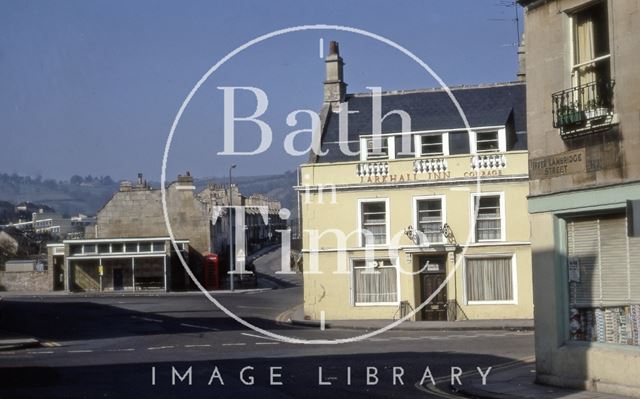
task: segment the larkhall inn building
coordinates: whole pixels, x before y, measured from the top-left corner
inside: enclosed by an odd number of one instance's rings
[[[303,233],[304,293],[304,314],[313,319],[392,319],[407,315],[427,299],[451,276],[449,282],[428,304],[415,314],[415,320],[499,319],[533,318],[529,230],[527,210],[528,179],[524,84],[519,82],[451,89],[465,113],[471,128],[467,129],[458,111],[445,91],[440,89],[356,94],[347,94],[343,74],[343,62],[336,42],[332,42],[326,61],[322,118],[321,154],[313,155],[307,164],[301,165],[299,191]],[[381,132],[376,132],[371,115],[380,110]],[[341,139],[340,129],[347,135]]]
[[[526,68],[530,177],[529,211],[531,215],[536,341],[537,378],[540,382],[640,397],[640,245],[637,204],[640,194],[640,0],[567,0],[545,1],[519,0],[525,8]]]

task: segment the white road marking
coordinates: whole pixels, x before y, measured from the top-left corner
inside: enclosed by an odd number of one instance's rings
[[[242,346],[246,345],[246,343],[223,343],[222,346]]]
[[[324,43],[323,38],[320,38],[319,41],[319,54],[321,59],[325,58],[324,57]]]
[[[92,350],[70,350],[66,352],[70,353],[89,353],[94,351]]]
[[[254,344],[259,345],[277,345],[281,343],[277,342],[257,342]]]
[[[322,311],[320,313],[320,329],[321,331],[325,331],[325,313],[326,312]]]
[[[212,345],[208,344],[193,344],[191,345],[185,345],[186,348],[205,347],[209,347]]]
[[[138,319],[146,321],[154,322],[158,323],[162,323],[164,321],[162,320],[156,319],[144,317],[138,316],[131,316],[131,318]]]
[[[10,352],[0,351],[0,355],[13,355],[16,353],[14,352]]]
[[[250,337],[263,339],[273,341],[281,342],[281,341],[276,339],[259,335],[252,334],[248,333],[240,333],[243,335]]]
[[[112,349],[106,350],[109,352],[120,352],[135,351],[135,349],[131,348],[127,348],[123,349]]]
[[[185,323],[181,323],[180,326],[189,327],[193,328],[204,329],[212,331],[220,331],[220,330],[216,328],[212,328],[203,326],[189,324]]]
[[[367,340],[375,342],[383,342],[388,341],[391,339],[385,338],[370,338]]]
[[[26,353],[33,354],[52,354],[55,352],[51,351],[30,351]]]
[[[148,347],[147,350],[156,350],[167,349],[171,349],[175,347],[173,346],[161,346],[157,347]]]

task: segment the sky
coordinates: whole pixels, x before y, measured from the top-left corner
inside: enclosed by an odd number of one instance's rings
[[[32,1],[4,0],[0,5],[0,172],[66,180],[74,174],[131,179],[140,171],[150,180],[159,181],[164,147],[178,110],[190,91],[211,67],[236,48],[261,35],[292,26],[322,24],[348,26],[381,35],[405,47],[426,62],[449,86],[514,81],[517,73],[517,36],[513,9],[500,0],[348,1],[150,1],[99,0]],[[359,34],[332,30],[308,30],[281,35],[252,46],[230,59],[205,81],[186,108],[175,131],[167,162],[167,179],[188,170],[197,177],[227,175],[230,164],[237,164],[235,175],[267,175],[292,170],[307,160],[307,155],[289,156],[283,149],[284,138],[295,130],[310,128],[310,118],[299,114],[297,127],[287,125],[287,115],[296,110],[320,111],[325,67],[320,52],[321,39],[326,53],[329,40],[339,40],[348,92],[367,92],[367,87],[376,86],[391,90],[437,87],[437,82],[408,57],[387,45]],[[269,104],[261,118],[272,129],[272,144],[264,153],[248,156],[219,155],[223,148],[223,89],[231,87],[257,87],[266,93]],[[237,151],[254,151],[260,143],[260,131],[254,123],[238,122],[235,137]],[[256,97],[248,90],[236,90],[235,115],[250,116],[256,109]],[[301,150],[311,143],[302,133],[294,143]]]

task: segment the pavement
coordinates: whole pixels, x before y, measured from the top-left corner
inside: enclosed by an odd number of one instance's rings
[[[602,399],[607,398],[614,399],[618,398],[623,399],[627,397],[595,392],[565,389],[537,384],[535,381],[535,362],[516,362],[515,364],[504,367],[491,372],[489,382],[483,386],[481,378],[474,378],[467,382],[456,391],[464,397],[494,399],[553,399],[557,398],[570,399]],[[425,389],[429,390],[429,386]]]
[[[533,331],[534,327],[533,319],[502,319],[500,320],[472,320],[450,321],[405,321],[393,328],[393,330],[402,331],[477,331],[486,330]],[[304,316],[302,306],[298,306],[290,311],[286,317],[291,324],[300,326],[315,327],[320,327],[324,324],[323,329],[344,329],[369,331],[381,329],[387,326],[396,320],[328,320],[323,322],[316,320],[306,320]]]

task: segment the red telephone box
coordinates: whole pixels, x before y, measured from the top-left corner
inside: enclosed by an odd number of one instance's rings
[[[204,274],[204,287],[208,290],[220,289],[219,256],[214,253],[210,253],[205,255],[203,264]]]

